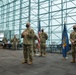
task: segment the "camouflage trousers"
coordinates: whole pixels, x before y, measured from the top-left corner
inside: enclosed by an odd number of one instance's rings
[[[72,54],[72,58],[75,59],[76,55],[76,45],[71,45]]]
[[[41,56],[43,53],[45,56],[46,52],[46,44],[44,43],[40,43],[40,52]]]
[[[14,50],[17,50],[17,44],[13,43],[15,44],[12,45]]]
[[[36,44],[33,44],[33,51],[35,55],[36,53]]]
[[[23,48],[24,61],[28,61],[26,62],[31,61],[33,60],[33,58],[32,52],[31,45],[25,45],[24,43]]]

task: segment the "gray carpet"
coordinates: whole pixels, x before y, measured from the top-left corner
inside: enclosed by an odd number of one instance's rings
[[[70,54],[69,56],[68,54],[68,59],[66,60],[62,60],[62,55],[60,54],[47,53],[47,56],[46,57],[42,57],[36,56],[34,57],[33,64],[31,65],[25,64],[21,64],[21,63],[23,59],[23,51],[21,50],[14,51],[12,50],[4,50],[0,49],[0,75],[76,75],[76,63],[70,63],[71,59],[72,59]]]

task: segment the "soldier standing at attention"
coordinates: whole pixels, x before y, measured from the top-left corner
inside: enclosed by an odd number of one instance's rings
[[[3,44],[3,48],[6,48],[7,40],[7,38],[5,36],[2,40]]]
[[[44,29],[42,29],[40,35],[40,56],[42,56],[42,53],[45,57],[46,53],[46,40],[48,39],[48,35],[44,32]]]
[[[23,39],[23,49],[24,61],[21,63],[24,64],[25,63],[32,64],[33,60],[33,56],[32,58],[33,55],[32,53],[33,51],[32,52],[33,47],[32,49],[33,43],[34,31],[34,30],[30,28],[30,23],[28,21],[26,24],[26,29],[22,32],[21,36]]]
[[[75,63],[75,59],[76,49],[76,25],[74,25],[73,28],[74,31],[70,33],[70,37],[71,45],[72,55],[72,59],[71,63]]]
[[[18,40],[14,34],[14,38],[10,41],[13,43],[13,49],[16,50],[17,50]]]

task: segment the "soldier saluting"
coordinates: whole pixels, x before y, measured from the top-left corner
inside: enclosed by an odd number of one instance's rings
[[[33,52],[32,49],[33,42],[34,30],[30,28],[30,23],[28,21],[26,24],[26,29],[22,32],[21,36],[23,39],[23,49],[24,61],[21,63],[25,63],[32,64],[33,60],[33,59],[32,55],[33,57],[32,52]]]

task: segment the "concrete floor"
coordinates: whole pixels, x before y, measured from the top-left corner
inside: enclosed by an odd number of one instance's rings
[[[0,75],[76,75],[76,63],[71,63],[70,64],[71,58],[72,60],[71,55],[68,55],[69,58],[66,60],[62,60],[62,55],[61,54],[57,54],[47,53],[47,56],[45,57],[40,57],[36,56],[35,55],[34,60],[32,65],[25,64],[21,64],[21,63],[23,59],[23,54],[22,50],[12,51],[14,50],[4,50],[0,49]]]

